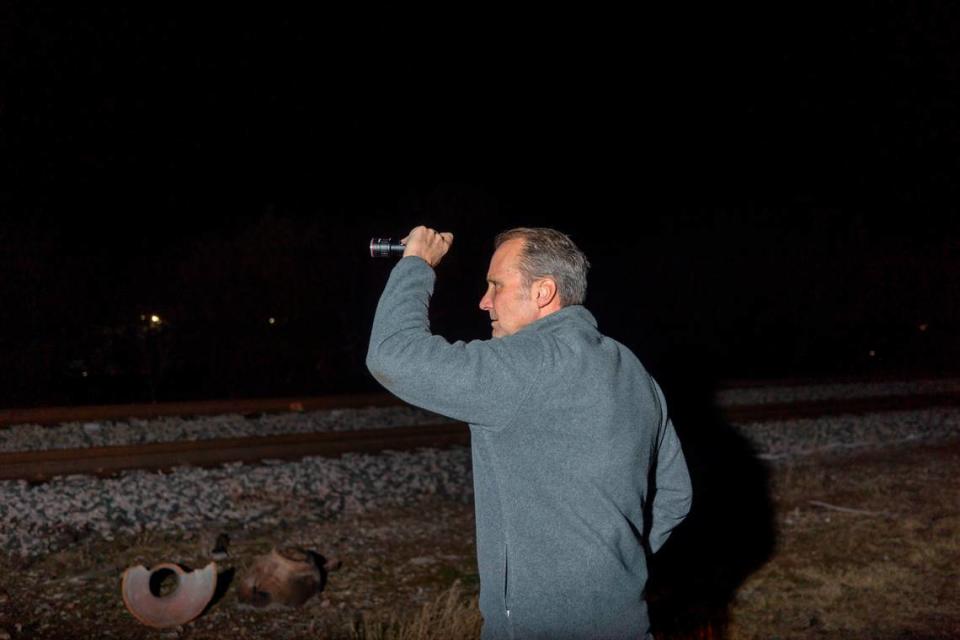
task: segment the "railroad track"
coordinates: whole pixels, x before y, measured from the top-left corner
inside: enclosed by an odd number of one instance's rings
[[[38,481],[59,475],[80,474],[111,475],[126,469],[169,469],[180,465],[211,466],[229,462],[253,462],[269,459],[293,459],[317,455],[330,457],[352,452],[376,452],[390,449],[401,450],[423,447],[445,447],[469,444],[469,431],[464,423],[444,423],[425,427],[403,427],[366,430],[274,435],[270,436],[166,442],[137,445],[0,453],[0,479],[24,479]]]
[[[127,469],[169,469],[180,465],[211,466],[235,461],[253,462],[269,459],[295,459],[307,456],[338,456],[345,453],[470,445],[470,432],[464,423],[447,422],[433,425],[365,430],[275,435],[271,436],[167,442],[136,445],[0,453],[0,480],[19,479],[42,481],[58,475],[89,474],[108,476]],[[720,411],[726,421],[736,424],[758,421],[942,407],[960,407],[960,395],[940,394],[851,399],[797,403],[731,407]],[[145,405],[150,412],[132,411],[130,406],[80,409],[82,418],[77,418],[77,412],[70,413],[70,419],[119,419],[130,416],[205,415],[216,413],[263,413],[267,405],[275,411],[297,411],[364,406],[385,406],[403,404],[392,396],[375,395],[295,400],[252,401],[205,403],[180,403],[173,405]],[[63,421],[70,409],[45,410],[18,411],[12,418],[20,422]],[[22,418],[36,411],[44,412],[30,421]],[[0,412],[1,424],[13,412]]]
[[[122,420],[132,418],[155,418],[169,416],[195,416],[225,414],[254,414],[310,411],[377,406],[397,406],[405,404],[394,396],[384,393],[369,393],[319,397],[250,399],[233,399],[208,401],[86,406],[46,407],[19,409],[0,409],[0,426],[18,424],[57,424],[67,422]]]

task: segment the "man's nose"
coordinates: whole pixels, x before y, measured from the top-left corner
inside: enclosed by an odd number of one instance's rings
[[[488,311],[493,308],[489,299],[490,297],[488,292],[481,298],[479,305],[480,309],[484,311]]]

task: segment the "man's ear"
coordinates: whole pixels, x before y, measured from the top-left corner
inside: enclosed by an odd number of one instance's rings
[[[551,304],[557,298],[557,286],[554,280],[550,278],[544,278],[537,281],[535,288],[535,296],[538,307],[542,308]]]

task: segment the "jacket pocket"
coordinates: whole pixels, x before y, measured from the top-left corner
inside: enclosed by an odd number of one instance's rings
[[[509,618],[510,616],[510,599],[509,576],[508,547],[504,544],[504,558],[503,579],[504,583],[503,587],[504,591],[503,591],[505,615]]]

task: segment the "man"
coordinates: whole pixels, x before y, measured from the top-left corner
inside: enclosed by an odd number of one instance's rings
[[[377,308],[367,360],[368,369],[388,389],[407,402],[471,424],[480,597],[484,639],[645,638],[650,632],[644,596],[647,552],[656,552],[689,511],[692,496],[687,468],[660,389],[629,349],[598,332],[595,318],[583,306],[589,261],[566,235],[551,229],[515,229],[498,235],[480,308],[490,314],[493,339],[451,343],[429,331],[428,308],[437,266],[453,242],[453,235],[417,226],[405,240],[404,257],[395,265]]]

